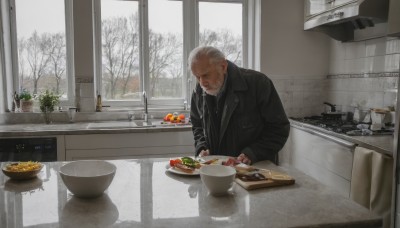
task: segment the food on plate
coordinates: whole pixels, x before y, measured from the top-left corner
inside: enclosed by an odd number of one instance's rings
[[[26,162],[24,162],[12,163],[5,166],[5,170],[11,172],[24,172],[38,170],[42,168],[42,164],[38,162],[28,161]]]
[[[241,164],[241,162],[233,158],[228,158],[228,160],[226,161],[224,161],[223,160],[222,165],[231,166],[235,166],[239,164]]]
[[[215,159],[211,159],[202,163],[203,164],[207,165],[214,164],[218,164],[216,163],[220,160],[217,158],[213,158]]]
[[[190,157],[181,157],[183,158],[171,159],[169,163],[172,168],[177,169],[186,173],[193,173],[195,170],[200,168],[201,166],[201,164],[197,161]]]
[[[176,163],[174,167],[174,168],[184,172],[187,173],[193,173],[195,170],[195,168],[179,163]]]

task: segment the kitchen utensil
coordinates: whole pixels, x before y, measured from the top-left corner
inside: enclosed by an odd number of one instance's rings
[[[388,110],[380,109],[371,109],[371,119],[372,123],[371,126],[371,130],[378,130],[382,129],[383,126],[384,128],[384,123],[385,115],[390,112]]]
[[[200,176],[202,181],[209,191],[211,195],[218,196],[227,194],[229,189],[232,188],[235,179],[236,171],[233,167],[216,164],[214,165],[208,165],[200,167]]]
[[[257,188],[273,187],[293,184],[295,183],[295,179],[288,175],[284,173],[276,171],[270,170],[260,170],[259,172],[264,175],[267,179],[266,180],[254,181],[244,181],[238,178],[235,179],[235,182],[244,188],[248,190],[259,189]]]
[[[59,172],[62,179],[68,190],[72,192],[75,196],[85,198],[91,198],[100,196],[108,188],[112,181],[114,177],[116,170],[116,166],[110,162],[97,160],[82,160],[68,163],[62,166]]]

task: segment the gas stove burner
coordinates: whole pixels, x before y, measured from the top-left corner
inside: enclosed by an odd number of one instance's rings
[[[371,133],[370,134],[366,134],[356,126],[360,124],[358,124],[352,121],[344,121],[340,118],[341,119],[327,119],[322,116],[308,116],[310,117],[296,118],[289,118],[306,124],[307,124],[322,128],[323,129],[337,133],[356,136],[363,135],[361,136],[376,135],[389,135],[394,133],[393,129],[384,129],[375,131],[367,130]],[[366,124],[366,127],[369,128],[369,124]]]
[[[343,122],[341,118],[325,118],[322,116],[308,116],[310,117],[298,118],[290,118],[300,122],[308,124],[322,128],[326,130],[344,134],[349,131],[356,130],[358,126],[354,123],[349,121],[344,121]]]

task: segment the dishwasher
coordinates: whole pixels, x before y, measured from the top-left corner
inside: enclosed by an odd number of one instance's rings
[[[0,162],[9,161],[37,161],[44,162],[57,161],[57,137],[34,137],[32,138],[0,138]]]

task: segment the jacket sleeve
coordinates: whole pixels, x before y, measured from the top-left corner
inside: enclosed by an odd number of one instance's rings
[[[190,117],[192,125],[192,130],[194,138],[195,144],[195,156],[197,156],[200,152],[202,150],[208,149],[207,143],[206,140],[206,136],[204,135],[203,122],[203,116],[202,99],[200,102],[201,96],[201,95],[195,92],[193,92],[191,100],[191,104]]]
[[[290,127],[290,123],[285,113],[283,106],[276,90],[271,80],[265,76],[264,76],[256,86],[257,90],[256,95],[257,103],[264,126],[260,137],[254,142],[245,148],[240,152],[247,155],[251,159],[252,163],[263,160],[270,160],[275,162],[278,152],[282,149],[286,142],[289,135]]]

